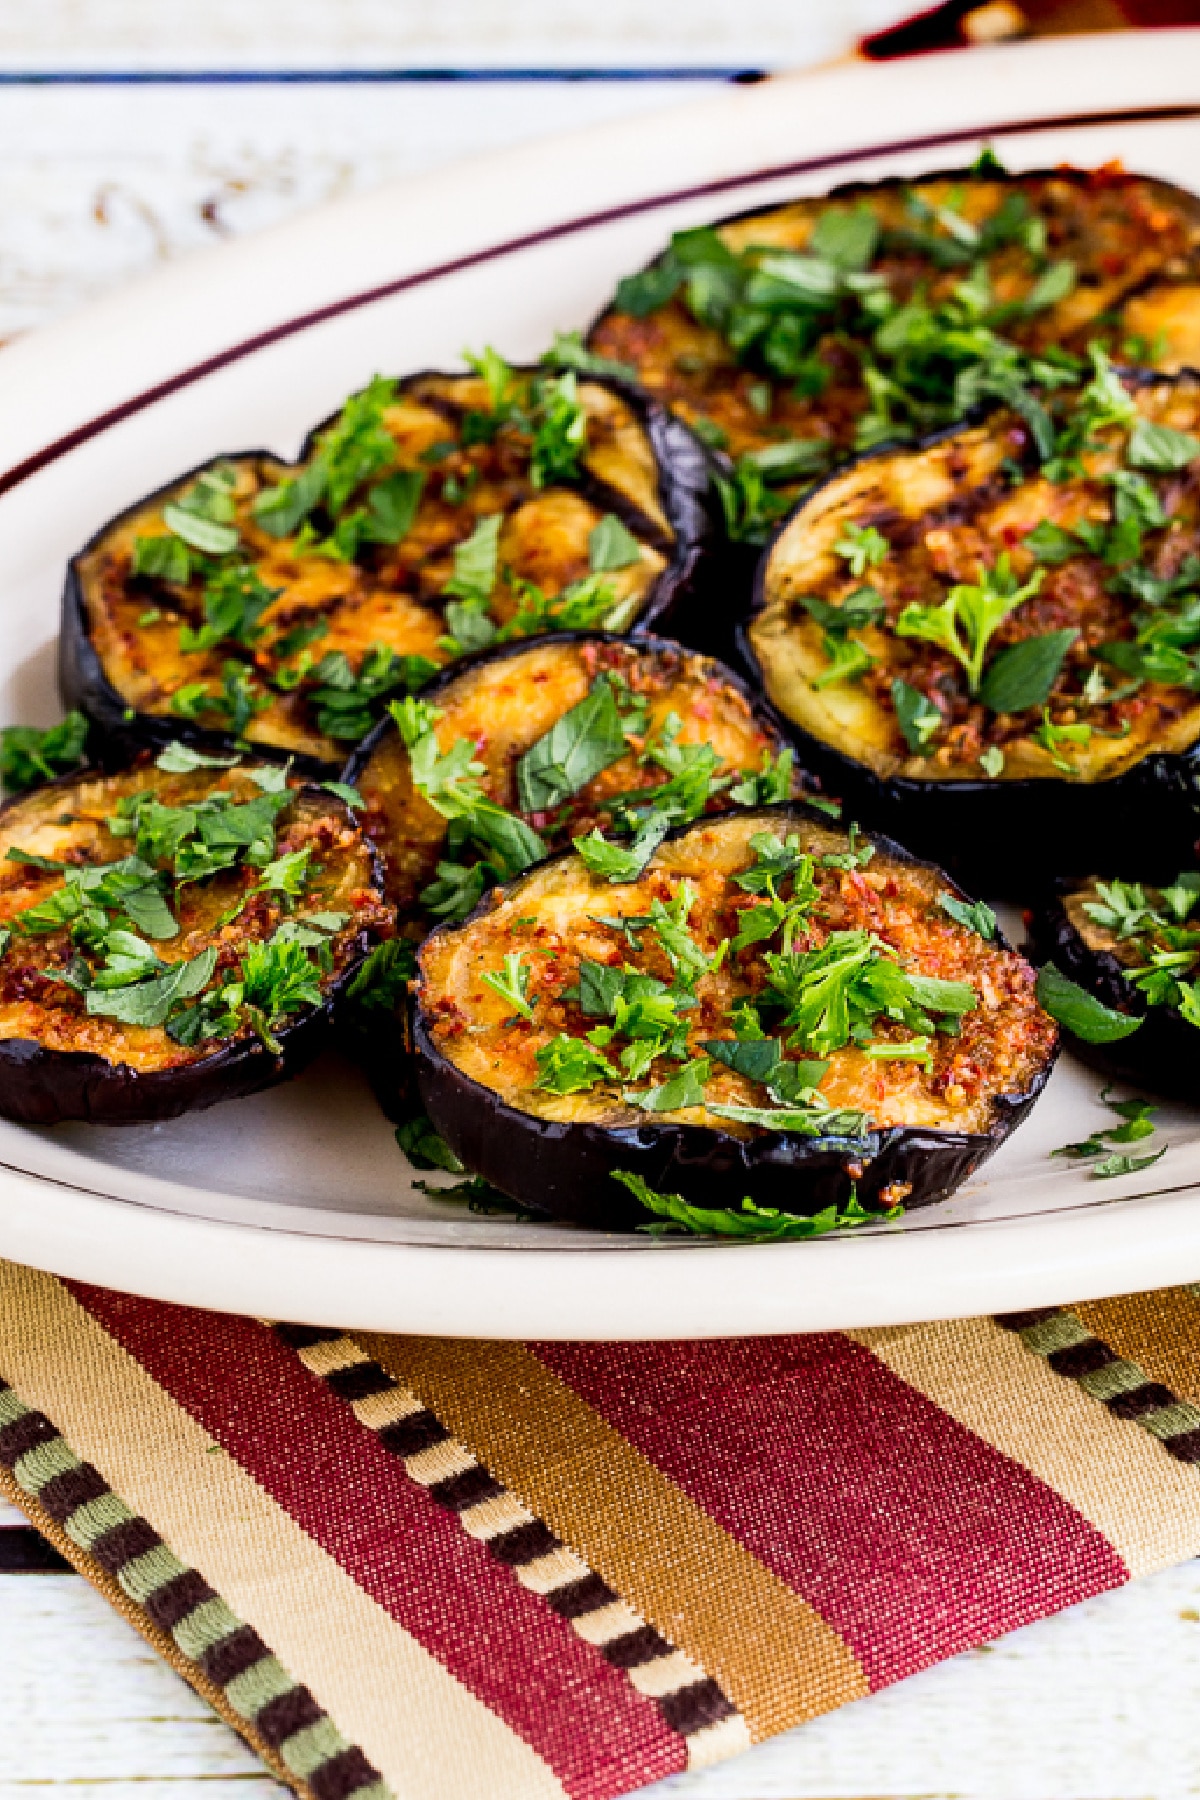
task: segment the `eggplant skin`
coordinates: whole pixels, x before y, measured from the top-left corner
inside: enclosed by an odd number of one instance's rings
[[[286,1080],[299,1073],[329,1042],[336,1005],[368,947],[364,936],[359,958],[328,992],[326,1003],[278,1029],[275,1035],[282,1049],[277,1057],[256,1039],[229,1046],[192,1064],[169,1070],[141,1071],[85,1052],[57,1052],[29,1039],[0,1040],[0,1115],[19,1123],[46,1126],[70,1120],[109,1125],[131,1125],[161,1122],[229,1100],[244,1097]]]
[[[614,435],[564,488],[602,513],[615,512],[660,564],[627,635],[636,637],[663,627],[707,636],[709,625],[699,614],[715,605],[716,585],[712,577],[716,533],[706,453],[685,425],[657,401],[629,383],[586,376],[584,382]],[[311,430],[294,465],[263,451],[244,451],[213,458],[166,483],[106,522],[71,560],[66,574],[58,652],[58,678],[65,705],[82,711],[92,724],[93,755],[103,768],[118,768],[141,750],[180,741],[211,755],[231,747],[230,733],[128,698],[95,642],[87,595],[101,583],[105,547],[144,517],[155,514],[216,463],[231,466],[260,484],[278,482],[297,472],[313,454],[319,436],[333,421],[327,418]],[[245,736],[266,760],[293,760],[297,771],[318,779],[335,775],[346,759],[347,743],[325,738],[312,722],[302,688],[274,698],[266,713],[251,719]],[[391,649],[444,662],[447,652],[438,645],[446,626],[426,581],[416,594],[395,591],[407,610],[393,621]],[[399,384],[398,401],[430,412],[483,385],[469,377],[426,372],[407,377]],[[180,677],[217,680],[223,659],[246,660],[246,651],[221,643]],[[390,590],[368,574],[346,604],[365,597],[372,619]],[[331,580],[340,565],[308,557],[294,566],[301,579],[315,567]],[[348,654],[356,662],[364,629],[349,617]],[[420,554],[443,559],[449,576],[449,548],[439,540]],[[277,610],[291,607],[286,573],[273,584],[285,588]],[[260,548],[249,545],[253,562],[276,548],[264,538]],[[461,536],[468,536],[477,515],[463,511]],[[641,435],[640,443],[624,436],[630,418]],[[315,649],[341,648],[334,634]],[[153,588],[146,586],[145,606],[154,608]]]
[[[1064,1045],[1074,1056],[1110,1080],[1130,1084],[1169,1099],[1200,1106],[1200,1033],[1171,1006],[1152,1006],[1126,977],[1122,962],[1109,951],[1089,946],[1068,915],[1065,901],[1074,884],[1063,884],[1028,914],[1024,953],[1037,964],[1054,963],[1063,974],[1113,1009],[1144,1020],[1139,1029],[1126,1037],[1109,1043],[1089,1043],[1062,1027]]]
[[[619,1170],[639,1174],[652,1187],[706,1208],[737,1207],[747,1194],[759,1205],[805,1216],[856,1198],[864,1207],[885,1212],[900,1195],[907,1210],[944,1200],[975,1173],[1028,1115],[1047,1083],[1059,1050],[1057,1036],[1019,1091],[993,1094],[987,1131],[949,1130],[917,1125],[876,1129],[859,1138],[815,1138],[757,1129],[748,1137],[675,1119],[621,1124],[543,1118],[514,1106],[456,1066],[436,1044],[421,980],[417,981],[410,1005],[418,1091],[426,1114],[465,1168],[521,1204],[557,1220],[607,1231],[631,1231],[648,1222],[643,1210],[613,1174]],[[794,803],[755,810],[754,824],[781,835],[797,827],[829,832],[829,821],[805,805]],[[870,833],[878,854],[908,870],[927,871],[955,898],[967,898],[953,881],[885,836]],[[443,927],[427,943],[485,917],[529,879],[525,877],[486,898],[462,927]],[[664,849],[701,827],[681,826],[664,841]],[[540,866],[541,876],[573,859],[566,854]],[[996,948],[1012,948],[998,932]]]
[[[1028,1114],[1049,1077],[1046,1069],[1022,1097],[1003,1097],[993,1130],[984,1135],[899,1126],[851,1140],[801,1138],[783,1133],[767,1133],[748,1141],[705,1127],[677,1123],[614,1128],[534,1119],[463,1075],[436,1050],[421,1019],[414,1026],[419,1091],[424,1109],[465,1167],[525,1206],[561,1221],[611,1231],[629,1231],[648,1222],[645,1212],[613,1176],[617,1169],[641,1175],[651,1187],[704,1208],[737,1207],[747,1194],[760,1206],[810,1215],[832,1205],[844,1209],[853,1194],[867,1210],[887,1210],[890,1192],[909,1190],[903,1203],[907,1211],[943,1201],[975,1173]]]
[[[1081,480],[1049,485],[1031,468],[1026,503],[1021,488],[996,499],[996,474],[1010,432],[1020,433],[1022,422],[1001,406],[911,447],[884,447],[839,470],[806,496],[780,525],[758,564],[750,613],[738,634],[742,660],[790,726],[802,762],[856,815],[946,866],[969,887],[993,896],[1029,901],[1061,878],[1084,878],[1097,862],[1097,846],[1120,842],[1123,856],[1151,882],[1165,881],[1194,861],[1200,829],[1200,707],[1188,689],[1150,688],[1165,699],[1163,714],[1147,710],[1127,736],[1097,730],[1088,746],[1072,753],[1073,775],[1058,774],[1050,754],[1032,736],[1040,715],[1026,711],[1022,732],[1005,742],[1006,766],[999,778],[983,778],[972,761],[948,762],[927,779],[920,772],[927,761],[905,749],[891,703],[879,699],[879,685],[894,676],[908,677],[931,650],[886,628],[864,633],[877,666],[867,683],[816,689],[812,673],[822,660],[819,627],[802,616],[797,596],[836,588],[830,547],[844,520],[879,518],[885,532],[899,521],[896,552],[903,557],[929,521],[945,516],[944,538],[963,520],[978,537],[972,506],[977,495],[1006,519],[1018,502],[1040,519],[1089,485]],[[1175,376],[1125,370],[1123,378],[1145,416],[1169,411],[1173,423],[1200,424],[1200,373],[1189,370]],[[903,596],[928,602],[943,598],[946,587],[923,575],[929,591],[907,590]],[[1005,553],[1032,526],[1031,516],[994,542]],[[910,489],[921,498],[906,515],[898,498]],[[1063,613],[1033,631],[1077,622]],[[887,573],[885,568],[866,570],[868,584]],[[1071,681],[1072,659],[1067,657],[1060,680]],[[1040,490],[1050,493],[1044,512],[1037,509]],[[1006,625],[994,644],[1008,643]]]
[[[109,1125],[135,1125],[161,1122],[229,1100],[243,1097],[292,1078],[331,1042],[345,992],[379,935],[372,921],[356,933],[343,967],[322,985],[322,1005],[278,1021],[273,1034],[280,1048],[276,1055],[255,1036],[241,1038],[195,1060],[163,1069],[140,1069],[91,1052],[58,1050],[28,1037],[0,1038],[0,1116],[25,1125],[48,1126],[70,1120]],[[62,795],[66,801],[82,781],[95,781],[95,769],[63,777],[13,799],[0,808],[0,826],[5,826],[17,811]],[[296,801],[308,801],[353,824],[353,816],[343,802],[326,793],[302,787],[295,790]],[[382,894],[382,875],[377,857],[368,845],[372,889]]]

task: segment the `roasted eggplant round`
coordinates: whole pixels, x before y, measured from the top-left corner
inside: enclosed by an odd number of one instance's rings
[[[328,1035],[333,1007],[374,940],[392,928],[374,853],[343,799],[319,788],[290,788],[278,766],[197,767],[193,754],[176,745],[153,763],[117,775],[66,777],[0,809],[0,1115],[41,1126],[72,1118],[117,1125],[162,1120],[273,1084],[301,1068]]]
[[[689,433],[657,403],[611,382],[509,367],[489,351],[478,374],[376,379],[311,436],[295,466],[258,452],[219,459],[162,489],[103,528],[69,567],[60,644],[60,680],[67,703],[87,714],[117,757],[179,738],[208,751],[241,741],[312,772],[332,773],[394,695],[417,689],[448,660],[484,646],[569,626],[638,631],[685,614],[699,599],[709,526],[705,456]]]
[[[1122,1031],[1120,1022],[1075,1004],[1062,1013],[1064,1042],[1080,1059],[1112,1078],[1194,1106],[1200,1101],[1200,873],[1191,868],[1162,888],[1116,879],[1064,883],[1029,914],[1026,952],[1036,963],[1051,964],[1105,1009],[1139,1023]]]
[[[1034,971],[997,936],[994,916],[888,840],[843,832],[802,804],[734,813],[686,826],[664,841],[636,880],[608,883],[573,853],[549,861],[488,896],[467,922],[437,929],[419,949],[413,1025],[421,1099],[438,1133],[466,1168],[522,1204],[577,1223],[620,1229],[645,1223],[652,1214],[754,1206],[787,1215],[924,1205],[945,1197],[981,1164],[1024,1116],[1043,1087],[1056,1054],[1056,1028],[1034,999]]]
[[[638,866],[672,823],[696,814],[791,797],[809,787],[767,708],[753,701],[741,680],[721,665],[664,639],[625,640],[597,635],[562,634],[489,652],[444,674],[377,727],[344,771],[364,800],[363,824],[381,854],[387,899],[398,908],[400,932],[417,937],[439,921],[464,919],[488,889],[577,839],[589,839],[584,854],[618,868]],[[398,951],[380,956],[380,979],[360,983],[360,999],[345,1009],[344,1022],[390,1116],[410,1113],[403,1066],[405,995],[388,973]]]
[[[1071,377],[1073,360],[1095,339],[1132,362],[1174,370],[1200,361],[1200,198],[1164,182],[1111,168],[1006,174],[991,157],[971,169],[851,186],[681,232],[648,268],[624,281],[587,338],[593,354],[631,369],[639,382],[693,428],[716,452],[720,493],[732,537],[760,544],[800,491],[838,459],[885,442],[925,437],[989,395]]]
[[[1009,407],[917,449],[876,453],[828,480],[785,522],[760,568],[746,646],[770,699],[798,730],[802,757],[856,813],[954,869],[971,887],[1026,898],[1040,881],[1094,868],[1099,846],[1112,842],[1152,879],[1165,880],[1190,857],[1200,824],[1200,376],[1123,378],[1098,354],[1094,378],[1035,426]]]

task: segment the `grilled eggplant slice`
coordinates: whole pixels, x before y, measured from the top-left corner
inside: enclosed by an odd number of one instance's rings
[[[0,816],[0,1115],[41,1126],[72,1118],[117,1125],[162,1120],[273,1084],[302,1067],[328,1035],[333,1007],[373,940],[392,927],[373,850],[342,799],[316,788],[290,788],[276,765],[203,769],[178,745],[161,760],[117,775],[66,777],[8,804]]]
[[[346,766],[345,777],[363,796],[363,822],[382,859],[386,892],[401,920],[422,932],[438,922],[465,918],[493,882],[511,878],[579,836],[601,831],[623,855],[650,812],[661,814],[664,830],[689,814],[788,798],[809,786],[773,717],[731,670],[666,639],[627,640],[576,632],[507,647],[447,671],[414,702],[398,708],[405,736],[392,716],[382,722]]]
[[[1094,868],[1099,844],[1111,843],[1152,879],[1167,880],[1190,856],[1197,829],[1200,720],[1200,377],[1120,377],[1102,358],[1090,387],[1061,402],[1053,444],[1037,445],[1029,423],[1009,409],[915,450],[876,454],[827,481],[785,523],[761,567],[747,646],[771,700],[800,730],[801,755],[856,812],[944,863],[984,892],[1028,894],[1032,883]]]
[[[1200,874],[1194,868],[1181,872],[1164,888],[1117,879],[1065,882],[1029,914],[1026,952],[1035,962],[1050,963],[1105,1007],[1140,1023],[1120,1037],[1107,1019],[1085,1037],[1063,1025],[1064,1042],[1080,1059],[1114,1080],[1130,1083],[1170,1099],[1200,1105]],[[1091,1021],[1081,1017],[1078,1025],[1087,1030]]]
[[[405,736],[391,717],[379,725],[347,766],[345,777],[362,793],[364,826],[381,855],[387,896],[398,912],[401,933],[420,937],[437,922],[465,918],[489,887],[581,837],[608,834],[613,847],[589,849],[589,854],[629,862],[640,832],[643,861],[670,823],[697,813],[791,797],[814,785],[800,773],[771,713],[723,666],[662,638],[628,641],[598,635],[561,634],[483,654],[461,669],[450,668],[416,700],[398,708]],[[348,1035],[390,1117],[405,1118],[412,1110],[406,1073],[405,995],[397,991],[391,952],[367,971],[343,1017]]]
[[[848,453],[924,435],[961,417],[984,396],[1071,376],[1071,360],[1096,339],[1131,361],[1172,370],[1200,361],[1200,198],[1164,182],[1111,168],[1005,173],[993,162],[924,179],[857,184],[679,234],[651,267],[619,285],[614,302],[592,328],[587,343],[594,354],[627,365],[643,386],[718,449],[720,486],[732,535],[758,544],[811,478]]]
[[[1056,1052],[1056,1029],[1034,999],[1034,971],[996,935],[994,917],[888,840],[844,832],[801,804],[703,819],[671,835],[634,882],[607,884],[573,853],[549,861],[489,896],[465,924],[437,929],[419,950],[413,1026],[421,1096],[436,1129],[466,1167],[515,1200],[563,1219],[620,1230],[647,1219],[617,1171],[704,1209],[737,1208],[748,1195],[757,1206],[810,1215],[857,1200],[869,1210],[941,1200],[980,1165],[1025,1115],[1044,1085]]]
[[[392,695],[414,690],[454,656],[485,645],[573,625],[637,632],[687,609],[699,591],[709,530],[705,458],[688,432],[656,403],[612,383],[510,368],[489,352],[482,375],[423,374],[398,382],[376,379],[311,436],[296,466],[259,453],[220,459],[156,493],[104,528],[69,567],[59,670],[66,701],[88,715],[120,756],[179,737],[204,750],[247,740],[265,755],[293,755],[308,772],[334,773]]]

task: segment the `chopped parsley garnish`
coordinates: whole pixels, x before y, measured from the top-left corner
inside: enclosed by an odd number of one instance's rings
[[[587,1041],[561,1034],[536,1052],[538,1072],[537,1086],[550,1092],[565,1095],[590,1089],[599,1081],[613,1077],[617,1073],[598,1049]]]
[[[402,1006],[407,996],[409,982],[416,974],[415,946],[408,939],[392,938],[374,947],[357,970],[346,991],[347,999],[362,1010],[395,1012]]]
[[[59,723],[44,730],[26,726],[9,726],[0,731],[0,773],[5,791],[9,793],[22,792],[79,766],[83,761],[89,724],[82,714],[72,711]]]
[[[641,1176],[629,1171],[614,1171],[614,1179],[622,1183],[642,1206],[655,1217],[655,1223],[641,1228],[652,1234],[661,1235],[674,1232],[758,1242],[810,1239],[840,1229],[898,1218],[903,1209],[898,1206],[883,1214],[869,1212],[860,1206],[853,1192],[845,1208],[829,1207],[816,1214],[806,1216],[758,1206],[748,1195],[738,1208],[711,1209],[695,1206],[676,1194],[666,1194],[651,1188]]]
[[[533,1019],[533,1008],[528,999],[531,971],[518,951],[505,954],[503,971],[486,971],[482,976],[483,983],[514,1008],[517,1014],[527,1020]]]
[[[920,638],[946,651],[960,663],[966,673],[969,692],[973,695],[979,691],[986,654],[993,635],[1008,615],[1039,590],[1045,574],[1040,568],[1022,585],[1013,573],[1008,553],[1000,553],[993,568],[982,570],[978,584],[956,584],[938,606],[908,604],[894,626],[898,636]]]
[[[1142,1158],[1126,1152],[1111,1152],[1110,1145],[1140,1142],[1153,1135],[1156,1128],[1153,1116],[1158,1109],[1155,1104],[1139,1099],[1113,1100],[1107,1087],[1098,1096],[1104,1105],[1122,1117],[1123,1123],[1115,1127],[1100,1128],[1085,1140],[1066,1144],[1050,1153],[1052,1157],[1063,1156],[1080,1163],[1092,1159],[1088,1172],[1091,1178],[1106,1179],[1138,1172],[1153,1165],[1166,1153],[1167,1145]]]

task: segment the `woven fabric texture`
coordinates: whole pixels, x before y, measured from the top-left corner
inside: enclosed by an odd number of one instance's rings
[[[0,1263],[0,1495],[14,1502],[306,1800],[606,1799],[685,1768],[702,1766],[964,1649],[1200,1550],[1200,1290],[1182,1289],[1019,1315],[832,1335],[672,1344],[519,1344],[372,1336],[214,1315],[112,1293]]]

